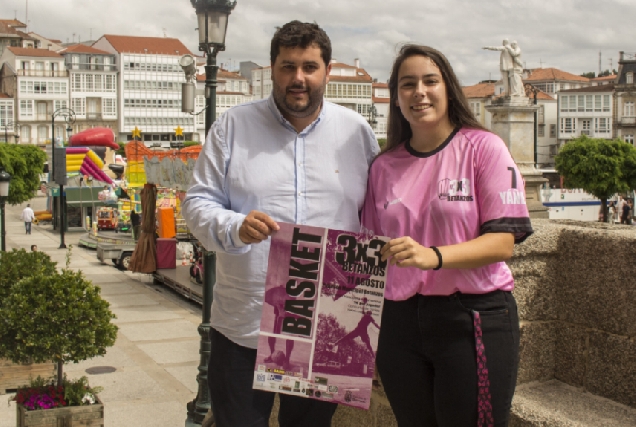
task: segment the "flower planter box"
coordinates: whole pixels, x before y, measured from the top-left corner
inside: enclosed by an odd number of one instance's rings
[[[56,372],[56,364],[52,362],[36,364],[27,364],[23,365],[19,364],[15,364],[5,359],[0,359],[0,394],[4,394],[9,390],[14,390],[19,387],[28,385],[31,378],[36,378],[38,375],[46,378],[54,376]]]
[[[98,396],[96,396],[96,403],[91,405],[81,406],[62,407],[51,409],[28,411],[23,405],[17,404],[17,418],[16,427],[104,427],[104,406]]]

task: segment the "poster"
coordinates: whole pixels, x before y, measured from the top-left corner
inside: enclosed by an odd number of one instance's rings
[[[388,238],[323,228],[283,223],[278,223],[281,229],[272,235],[264,303],[254,376],[253,388],[323,400],[365,409],[369,408],[386,278],[387,262],[381,262],[380,250]]]

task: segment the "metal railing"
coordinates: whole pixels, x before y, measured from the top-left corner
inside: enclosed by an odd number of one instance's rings
[[[68,70],[54,70],[56,71],[48,70],[40,70],[22,69],[18,69],[16,74],[20,76],[41,77],[68,77]]]

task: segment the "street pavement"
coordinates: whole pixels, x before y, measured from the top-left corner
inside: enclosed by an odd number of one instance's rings
[[[118,318],[113,322],[119,326],[118,338],[114,346],[107,349],[106,355],[75,364],[67,364],[64,369],[69,377],[87,376],[91,385],[104,387],[100,397],[105,407],[105,427],[167,427],[184,426],[186,415],[186,403],[196,397],[199,356],[199,337],[197,328],[201,320],[201,309],[161,285],[154,285],[150,275],[119,271],[110,263],[101,265],[94,250],[80,248],[77,244],[84,233],[70,231],[64,234],[66,246],[73,245],[70,268],[82,271],[87,278],[100,287],[103,298],[110,303],[110,309]],[[32,244],[51,256],[60,268],[65,266],[65,250],[60,248],[60,234],[49,225],[32,225],[32,235],[26,235],[20,216],[25,204],[6,207],[6,249],[23,248],[29,251]],[[7,394],[0,397],[0,427],[16,427],[16,408],[14,403],[6,404]],[[44,210],[46,199],[40,192],[29,202],[34,211]],[[115,368],[113,372],[90,375],[87,370],[100,367]]]

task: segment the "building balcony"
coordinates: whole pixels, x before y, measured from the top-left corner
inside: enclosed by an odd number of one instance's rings
[[[636,125],[636,117],[622,117],[620,120],[620,124],[624,126],[632,126]]]
[[[87,113],[86,114],[86,119],[89,120],[100,120],[102,119],[102,115],[101,113],[89,112]]]
[[[24,69],[20,69],[16,71],[18,76],[41,77],[68,77],[68,70],[59,70],[55,71],[47,70],[36,70]]]

